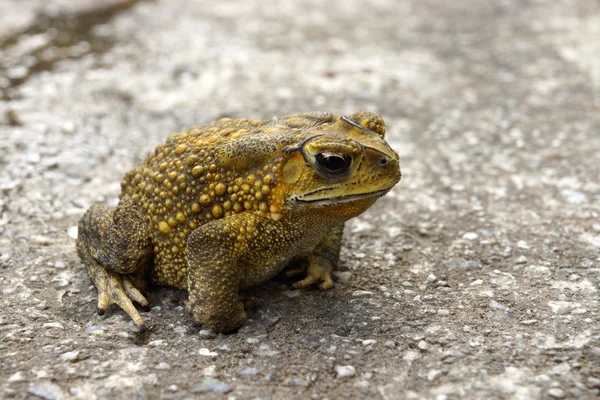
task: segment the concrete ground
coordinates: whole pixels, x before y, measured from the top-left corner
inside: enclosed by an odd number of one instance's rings
[[[479,398],[526,399],[597,398],[600,394],[600,56],[600,3],[596,0],[360,0],[246,1],[0,0],[0,398],[159,399],[225,398],[380,399],[446,399]],[[170,133],[221,117],[266,117],[316,109],[344,115],[362,109],[380,112],[387,121],[389,142],[400,153],[404,178],[396,188],[366,213],[348,224],[337,287],[327,292],[290,290],[281,280],[264,284],[255,291],[261,302],[239,334],[217,336],[194,325],[183,309],[184,293],[162,288],[149,294],[153,309],[143,315],[151,330],[141,335],[122,311],[115,309],[101,317],[95,314],[96,292],[75,253],[76,223],[92,203],[116,204],[121,177]]]

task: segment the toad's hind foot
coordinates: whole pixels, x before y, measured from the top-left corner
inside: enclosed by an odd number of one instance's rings
[[[140,304],[142,307],[146,308],[150,305],[147,300],[131,282],[127,277],[113,272],[108,271],[101,266],[97,266],[93,272],[89,271],[94,283],[98,290],[98,306],[97,311],[99,315],[103,315],[111,304],[116,304],[127,313],[136,325],[141,331],[145,331],[146,327],[139,313],[133,304],[132,300]]]

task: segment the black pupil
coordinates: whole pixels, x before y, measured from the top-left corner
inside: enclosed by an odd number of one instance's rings
[[[321,166],[329,172],[336,173],[342,173],[347,171],[351,163],[351,157],[346,155],[328,154],[324,154],[322,153],[317,155],[316,159],[320,166]]]

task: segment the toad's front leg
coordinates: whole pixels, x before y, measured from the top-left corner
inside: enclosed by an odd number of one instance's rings
[[[235,215],[208,223],[195,230],[190,236],[187,243],[189,304],[195,321],[217,332],[233,332],[247,321],[247,316],[238,294],[240,288],[252,286],[273,275],[279,271],[264,271],[270,265],[275,265],[270,260],[277,258],[276,252],[281,252],[288,242],[275,222],[271,219],[248,213]]]
[[[295,288],[305,288],[317,284],[321,290],[326,290],[333,287],[333,283],[331,275],[338,264],[343,234],[344,224],[339,224],[332,228],[321,240],[310,255],[308,257],[308,267],[305,278],[293,284]]]

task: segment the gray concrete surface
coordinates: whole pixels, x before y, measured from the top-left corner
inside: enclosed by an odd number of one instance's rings
[[[598,307],[600,256],[600,3],[596,0],[443,0],[164,1],[35,1],[0,0],[0,398],[179,398],[428,399],[488,398],[523,399],[596,398],[600,393],[600,312]],[[388,122],[390,143],[401,153],[404,181],[370,211],[348,224],[338,283],[332,291],[292,291],[279,280],[257,288],[260,304],[239,334],[218,337],[195,326],[183,309],[184,293],[162,288],[150,293],[153,309],[143,315],[152,330],[140,335],[123,312],[116,309],[102,317],[95,315],[96,292],[74,252],[75,223],[90,203],[116,204],[121,176],[170,133],[223,116],[266,117],[313,109],[345,114],[362,109],[380,112]]]

